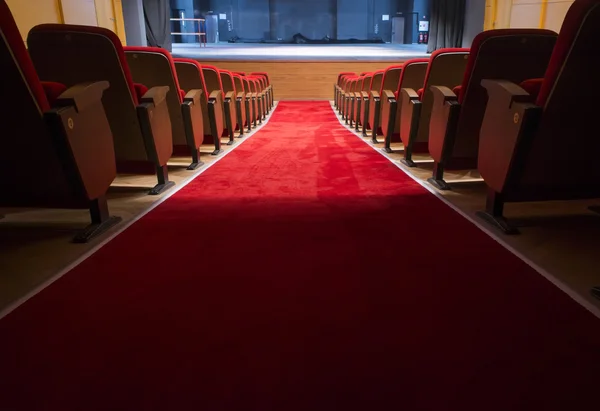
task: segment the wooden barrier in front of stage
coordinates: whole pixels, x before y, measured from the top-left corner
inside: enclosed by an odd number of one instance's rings
[[[333,98],[333,86],[340,72],[368,72],[386,68],[391,65],[401,63],[402,61],[280,61],[232,61],[200,60],[201,64],[212,65],[225,70],[247,73],[261,71],[267,72],[274,88],[276,100],[309,99],[318,99],[329,100]]]

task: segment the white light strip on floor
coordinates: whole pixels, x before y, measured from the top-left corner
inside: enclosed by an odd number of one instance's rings
[[[162,197],[150,205],[149,208],[143,211],[129,221],[121,225],[120,228],[113,233],[97,245],[70,264],[48,279],[36,287],[24,296],[9,305],[0,312],[0,320],[56,281],[94,254],[105,245],[128,228],[178,192],[199,176],[216,164],[252,137],[266,125],[277,108],[278,102],[274,100],[271,112],[263,122],[250,132],[245,132],[243,137],[239,139],[236,138],[236,144],[219,156],[209,164],[201,168],[191,175],[189,179],[177,185]]]
[[[360,132],[348,128],[334,106],[330,99],[330,104],[335,116],[343,127],[387,159],[408,176],[419,184],[452,209],[470,222],[537,272],[598,318],[600,318],[600,308],[590,302],[583,297],[562,281],[543,268],[539,266],[513,247],[503,240],[499,234],[456,206],[426,182],[415,176],[399,162],[395,161],[391,156],[384,152],[369,141],[365,140]]]

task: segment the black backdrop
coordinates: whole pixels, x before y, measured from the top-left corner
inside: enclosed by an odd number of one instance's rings
[[[465,11],[466,0],[432,0],[431,9],[430,32],[427,52],[432,52],[438,49],[448,47],[461,47],[462,44],[466,10]]]
[[[171,51],[172,49],[172,44],[170,22],[170,4],[169,0],[143,0],[144,18],[145,18],[147,41],[149,46],[156,47],[161,47]]]

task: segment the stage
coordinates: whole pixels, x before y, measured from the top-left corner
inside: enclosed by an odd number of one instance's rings
[[[305,61],[403,61],[414,58],[420,58],[428,56],[426,52],[426,45],[412,44],[399,45],[395,44],[340,44],[334,45],[312,44],[266,44],[225,43],[207,44],[205,48],[196,43],[173,44],[173,56],[207,60],[234,61],[287,61],[292,60]]]
[[[173,44],[173,53],[174,57],[191,58],[197,60],[204,64],[211,65],[227,70],[244,72],[263,71],[268,72],[273,85],[276,100],[303,99],[331,99],[333,95],[333,86],[339,72],[346,71],[359,73],[384,69],[390,65],[397,64],[416,58],[427,58],[426,45],[408,44],[404,45],[390,44],[353,44],[349,45],[299,44],[268,44],[226,43],[208,44],[205,48],[196,43]]]

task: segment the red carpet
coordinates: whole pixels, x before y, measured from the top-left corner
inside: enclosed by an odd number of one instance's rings
[[[284,411],[491,410],[596,410],[600,389],[600,321],[342,127],[327,102],[283,102],[263,130],[50,287],[0,321],[0,410],[128,410]]]

